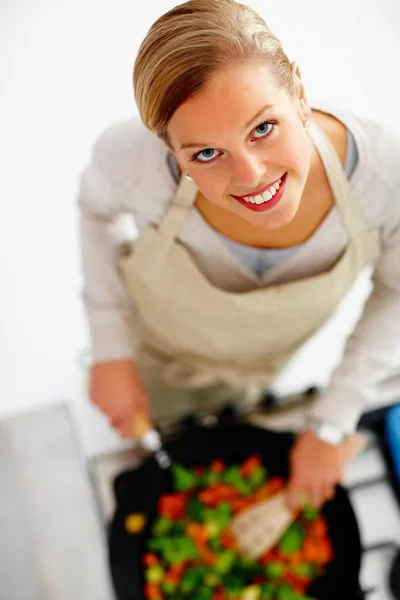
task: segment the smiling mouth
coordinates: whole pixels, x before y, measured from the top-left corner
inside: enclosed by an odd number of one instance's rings
[[[261,195],[266,194],[266,196],[268,196],[267,191],[271,196],[271,197],[275,195],[276,192],[279,188],[281,183],[282,177],[278,179],[260,189],[256,191],[251,193],[238,196],[234,196],[244,199],[256,198]]]
[[[252,194],[248,194],[243,196],[238,196],[232,195],[233,198],[243,205],[252,210],[261,211],[269,209],[276,205],[282,197],[287,177],[287,172],[282,177],[271,184]]]

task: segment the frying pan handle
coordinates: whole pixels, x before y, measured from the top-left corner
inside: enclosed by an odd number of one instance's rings
[[[160,435],[151,421],[148,415],[143,412],[139,412],[135,414],[132,430],[133,437],[139,441],[143,448],[155,452],[161,448],[162,444]]]

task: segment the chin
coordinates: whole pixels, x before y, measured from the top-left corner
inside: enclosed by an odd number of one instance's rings
[[[276,206],[271,212],[262,214],[262,213],[252,215],[251,219],[248,219],[251,223],[261,229],[270,230],[274,230],[282,228],[288,225],[293,219],[297,213],[299,206],[299,202],[291,203],[285,206]]]

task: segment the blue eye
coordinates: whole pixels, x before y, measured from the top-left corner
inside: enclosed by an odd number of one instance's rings
[[[254,137],[258,138],[267,136],[272,130],[274,126],[274,123],[270,122],[265,122],[256,127],[254,131]],[[255,135],[258,133],[260,135]]]
[[[216,155],[218,155],[218,151],[212,148],[208,148],[195,155],[195,160],[197,160],[200,162],[207,163],[205,162],[210,162],[216,158]]]
[[[190,161],[198,163],[205,165],[209,165],[213,163],[221,156],[222,156],[221,152],[213,148],[207,148],[191,156]],[[268,137],[274,130],[278,123],[278,122],[273,120],[269,120],[259,125],[253,130],[252,137],[254,139],[262,139]]]

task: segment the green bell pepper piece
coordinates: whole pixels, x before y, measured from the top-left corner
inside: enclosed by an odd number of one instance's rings
[[[169,564],[178,564],[186,561],[193,560],[198,557],[198,552],[194,541],[186,537],[175,538],[169,539],[162,549],[163,557]]]
[[[191,596],[192,600],[212,600],[213,594],[214,596],[214,592],[213,588],[202,587],[198,588],[197,588]]]
[[[182,522],[177,522],[175,523],[174,523],[171,530],[170,535],[174,537],[186,537],[186,531],[185,524]]]
[[[282,537],[279,543],[279,550],[284,554],[292,554],[299,551],[302,547],[304,542],[305,536],[305,532],[302,526],[297,523],[293,523],[288,529]]]
[[[285,573],[287,569],[286,565],[278,561],[270,561],[266,566],[265,571],[267,576],[272,579],[278,579],[282,577]]]
[[[168,582],[163,582],[161,583],[161,587],[164,592],[170,596],[175,592],[177,588],[177,584],[172,582],[173,581],[166,581]]]
[[[267,476],[267,472],[265,468],[261,464],[259,467],[255,468],[253,472],[251,473],[247,479],[248,484],[251,486],[252,491],[256,491],[258,488],[262,486],[265,481]]]
[[[229,572],[233,565],[236,560],[236,556],[235,552],[227,550],[229,551],[225,551],[218,555],[216,562],[214,566],[214,571],[219,575],[223,575]]]
[[[194,496],[194,497],[190,498],[187,504],[186,509],[186,514],[190,519],[194,521],[201,522],[204,520],[204,516],[206,508],[204,504],[198,498]]]
[[[172,474],[175,488],[179,491],[187,491],[193,489],[199,485],[199,477],[195,473],[179,464],[174,463],[171,467]]]
[[[208,544],[211,550],[216,553],[219,553],[225,550],[219,538],[217,537],[212,537],[212,538],[208,540]]]
[[[198,586],[201,581],[203,577],[203,573],[196,567],[191,568],[187,569],[182,578],[180,582],[179,587],[180,591],[185,594],[188,594],[194,591],[194,589]]]
[[[202,475],[201,480],[201,485],[204,487],[208,487],[213,485],[217,483],[220,479],[220,478],[219,474],[210,470],[208,470]]]
[[[309,521],[313,521],[317,519],[320,515],[321,514],[321,510],[316,508],[309,504],[305,504],[303,508],[302,513],[305,519]]]
[[[292,569],[293,574],[300,576],[300,577],[311,578],[315,577],[318,573],[318,570],[316,566],[310,563],[300,563],[302,564],[295,565]]]
[[[261,600],[274,600],[276,597],[276,592],[277,586],[276,584],[272,582],[268,582],[268,583],[263,584],[261,588]]]
[[[239,597],[241,592],[245,586],[245,581],[242,577],[235,573],[228,573],[222,577],[222,584],[227,593],[230,598],[235,598]]]
[[[223,481],[231,485],[237,489],[242,495],[248,495],[252,492],[252,488],[248,481],[241,475],[240,471],[240,467],[234,466],[228,467],[223,475]]]
[[[217,587],[220,583],[221,581],[219,576],[215,573],[210,572],[205,575],[204,580],[204,584],[209,587]]]
[[[163,516],[159,516],[155,521],[153,525],[152,530],[153,535],[158,536],[156,537],[161,537],[169,533],[172,528],[173,524],[173,521],[167,517]]]
[[[228,527],[231,521],[232,510],[229,504],[225,502],[223,502],[214,509],[210,509],[208,508],[204,510],[203,518],[206,525],[211,525],[213,530],[218,529],[217,533],[221,533],[225,529]]]
[[[147,549],[152,550],[150,551],[162,552],[167,548],[170,543],[170,539],[166,537],[160,537],[156,538],[153,538],[148,541],[146,545]]]

